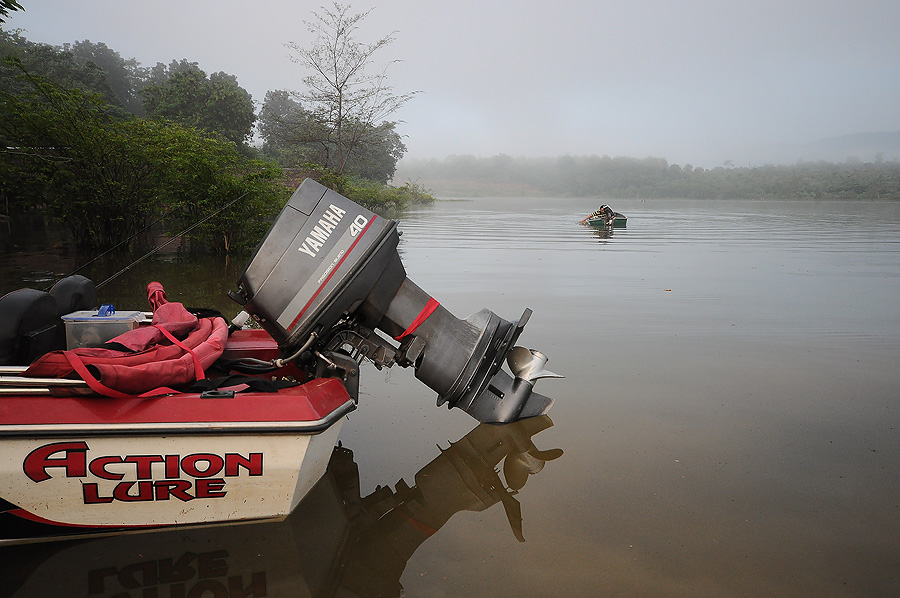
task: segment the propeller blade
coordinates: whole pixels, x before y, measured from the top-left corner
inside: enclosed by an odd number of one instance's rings
[[[564,452],[560,449],[552,449],[543,451],[533,448],[524,453],[514,453],[507,456],[503,466],[503,472],[510,489],[517,491],[524,487],[529,475],[534,475],[542,470],[546,462],[561,457]]]
[[[544,365],[548,362],[548,357],[539,351],[519,346],[515,346],[507,353],[507,362],[511,371],[515,377],[523,379],[530,382],[542,378],[563,378],[563,376],[544,369]]]
[[[513,455],[508,455],[504,463],[503,471],[506,481],[510,489],[517,491],[523,488],[528,478],[528,476],[539,472],[544,467],[544,462],[531,459],[525,454],[520,453]]]

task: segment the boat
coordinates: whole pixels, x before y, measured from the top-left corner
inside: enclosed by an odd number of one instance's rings
[[[619,212],[614,212],[611,219],[603,216],[597,216],[589,218],[586,222],[587,226],[598,227],[604,227],[623,228],[627,226],[627,217]]]
[[[297,189],[253,255],[231,296],[243,309],[230,323],[222,315],[168,301],[163,285],[154,281],[146,287],[151,311],[118,312],[108,304],[96,308],[96,286],[82,275],[68,276],[47,292],[24,288],[0,298],[0,519],[0,541],[26,541],[13,521],[26,521],[67,534],[116,531],[285,518],[323,475],[343,420],[358,405],[359,363],[364,357],[379,367],[413,367],[417,378],[438,393],[438,405],[461,409],[483,423],[505,424],[546,414],[553,400],[532,390],[537,379],[560,376],[545,369],[546,355],[514,344],[532,313],[528,308],[517,321],[508,321],[485,309],[461,321],[406,277],[397,249],[397,222],[382,218],[309,178]]]
[[[602,205],[600,208],[581,221],[581,223],[595,228],[624,228],[627,224],[627,217],[621,213],[613,211],[608,205]]]
[[[186,389],[154,396],[105,396],[92,390],[84,380],[30,375],[40,360],[28,368],[6,368],[11,375],[2,376],[4,394],[0,395],[0,512],[0,540],[17,530],[11,521],[19,519],[75,530],[98,530],[285,517],[322,476],[345,415],[356,409],[356,402],[339,378],[321,377],[276,389],[254,390],[252,379],[239,377],[206,391]],[[264,360],[278,354],[277,344],[264,330],[242,329],[231,332],[219,358],[227,360]],[[296,377],[287,367],[268,372],[270,377]]]

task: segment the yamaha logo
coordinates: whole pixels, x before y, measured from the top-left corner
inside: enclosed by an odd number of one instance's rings
[[[298,248],[299,251],[315,258],[319,251],[329,238],[346,213],[346,211],[332,204],[325,211],[303,243]]]

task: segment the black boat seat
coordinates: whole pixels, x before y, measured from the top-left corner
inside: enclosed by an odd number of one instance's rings
[[[28,365],[38,357],[49,351],[60,348],[64,348],[65,340],[59,325],[61,321],[57,309],[57,302],[50,293],[27,288],[10,292],[0,298],[0,365]]]
[[[72,275],[58,282],[47,292],[27,288],[13,291],[0,298],[0,365],[29,365],[38,357],[50,351],[66,348],[65,327],[61,316],[77,311],[91,309],[97,305],[95,284],[89,279],[80,275]]]
[[[54,284],[49,293],[56,299],[58,316],[61,316],[78,311],[93,309],[97,304],[96,288],[93,281],[81,275],[75,274],[63,279]]]

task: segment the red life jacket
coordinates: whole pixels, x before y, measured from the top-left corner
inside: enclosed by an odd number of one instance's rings
[[[205,369],[212,365],[223,352],[228,336],[228,325],[222,318],[198,318],[186,310],[182,304],[156,302],[153,320],[150,326],[142,326],[108,341],[122,345],[133,352],[122,351],[110,348],[81,348],[68,351],[54,351],[41,357],[30,366],[24,375],[37,377],[82,378],[98,394],[117,398],[125,395],[162,394],[173,391],[170,387],[182,386],[205,378]],[[157,283],[150,283],[157,285],[153,290],[157,292],[163,288]]]

